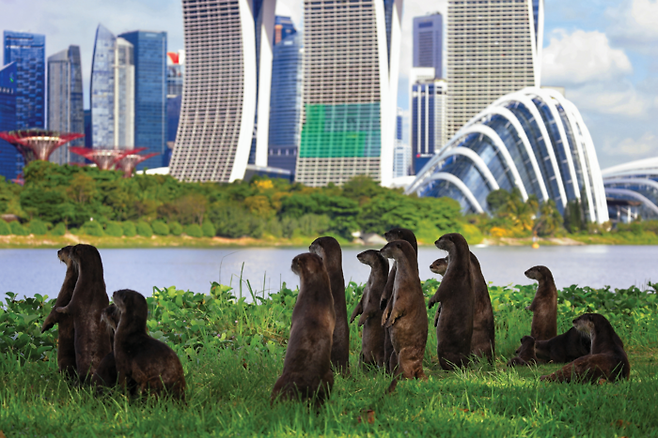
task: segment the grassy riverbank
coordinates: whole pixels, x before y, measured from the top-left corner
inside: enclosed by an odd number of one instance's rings
[[[658,380],[655,370],[658,353],[658,315],[657,284],[649,294],[635,288],[615,291],[570,287],[559,292],[559,331],[567,330],[573,317],[591,310],[606,315],[624,341],[631,363],[631,380],[615,384],[589,385],[539,383],[538,376],[558,369],[559,365],[509,369],[504,364],[512,356],[521,336],[530,331],[531,314],[523,309],[534,296],[535,286],[490,287],[497,332],[497,359],[494,365],[478,364],[464,372],[445,372],[437,365],[435,332],[430,331],[424,364],[429,380],[402,382],[392,396],[383,395],[391,379],[380,371],[363,372],[356,367],[361,338],[355,324],[351,324],[351,377],[337,377],[332,396],[317,415],[298,403],[269,404],[270,390],[281,370],[296,292],[285,288],[267,300],[245,283],[235,291],[215,283],[209,295],[166,289],[148,298],[150,309],[148,325],[151,335],[170,344],[181,358],[187,379],[187,406],[164,400],[130,401],[118,392],[99,399],[84,388],[71,388],[58,376],[54,346],[56,331],[39,334],[41,324],[54,301],[40,296],[22,301],[7,300],[0,308],[0,430],[7,436],[260,436],[539,436],[658,436],[658,418],[655,414]],[[351,282],[346,290],[349,313],[356,304],[363,288]],[[434,292],[438,282],[429,279],[424,285],[426,298]],[[249,296],[257,304],[248,304],[239,296]]]

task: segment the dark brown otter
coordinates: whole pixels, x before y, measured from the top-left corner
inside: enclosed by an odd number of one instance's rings
[[[277,380],[272,390],[271,401],[275,401],[277,398],[313,400],[318,407],[329,396],[334,382],[331,359],[332,339],[335,327],[335,311],[329,277],[322,259],[314,253],[303,253],[293,259],[291,268],[300,278],[300,290],[292,314],[290,335],[286,351],[282,375]]]
[[[331,358],[332,364],[341,374],[345,374],[349,373],[349,327],[347,317],[347,311],[345,295],[345,285],[342,267],[342,254],[340,245],[335,238],[326,236],[317,238],[309,247],[309,251],[319,256],[323,261],[330,280],[335,312],[335,330],[333,334],[333,343],[331,351]]]
[[[119,385],[126,390],[134,382],[136,388],[144,394],[149,393],[157,395],[164,390],[166,394],[178,399],[184,400],[186,386],[183,369],[180,361],[175,352],[166,344],[151,337],[147,333],[146,326],[148,310],[146,299],[136,291],[125,289],[114,292],[113,300],[120,314],[120,320],[116,330],[114,342],[114,353]]]
[[[441,367],[448,370],[467,365],[471,348],[471,343],[473,331],[473,320],[475,304],[475,297],[471,267],[470,252],[468,244],[462,235],[458,233],[450,233],[443,236],[434,243],[440,249],[448,251],[449,263],[443,279],[435,294],[429,299],[429,308],[440,301],[441,305],[437,325],[437,352]]]
[[[479,262],[476,256],[471,251],[470,255],[471,273],[473,281],[475,305],[473,316],[473,330],[471,342],[471,354],[480,357],[486,357],[489,361],[493,361],[495,354],[495,328],[494,319],[490,296],[486,282],[483,276]]]
[[[101,258],[99,252],[94,246],[83,244],[77,244],[69,252],[68,257],[75,266],[78,273],[78,278],[70,301],[66,306],[53,308],[59,313],[70,316],[73,320],[74,326],[74,342],[77,372],[83,382],[87,381],[105,356],[112,351],[110,336],[100,319],[102,311],[108,306],[109,302],[106,292]]]
[[[66,246],[57,252],[59,260],[65,263],[67,267],[65,278],[53,308],[45,320],[42,327],[42,333],[58,324],[58,340],[57,359],[59,371],[68,378],[75,379],[77,375],[75,347],[74,342],[74,323],[73,318],[69,315],[59,313],[55,309],[59,307],[63,307],[69,304],[78,278],[78,273],[76,264],[71,261],[70,253],[74,246]]]
[[[535,341],[533,337],[529,336],[524,336],[521,340],[521,345],[516,351],[517,356],[511,359],[507,364],[509,366],[522,365],[529,366],[537,363],[537,358],[535,354]]]
[[[112,387],[116,385],[118,376],[114,354],[113,352],[109,352],[103,359],[92,376],[91,382],[92,386],[99,387]],[[120,313],[115,305],[111,303],[103,312],[101,316],[101,321],[105,324],[110,335],[113,346],[115,332],[120,320]]]
[[[557,291],[551,271],[547,267],[539,265],[531,268],[524,272],[527,278],[537,280],[539,284],[533,302],[526,308],[534,313],[531,326],[531,335],[537,341],[547,340],[553,338],[557,335]]]
[[[397,240],[404,240],[411,244],[414,249],[417,261],[418,247],[417,240],[412,230],[398,227],[390,230],[385,233],[385,237],[388,243]],[[390,298],[392,294],[394,285],[395,277],[397,270],[395,262],[394,262],[388,276],[386,285],[380,301],[380,308],[391,313],[391,308],[386,308],[392,304]],[[384,349],[386,368],[389,373],[393,373],[395,366],[398,362],[393,346],[391,342],[389,330],[387,328],[385,332]]]
[[[407,378],[425,378],[422,363],[428,334],[427,312],[423,293],[419,277],[416,254],[411,244],[404,240],[396,240],[387,244],[380,252],[385,257],[395,259],[397,270],[395,277],[393,292],[388,305],[382,316],[382,324],[390,330],[391,341],[398,361],[394,373],[394,378],[387,392],[394,390],[400,377]]]
[[[591,340],[588,335],[581,332],[572,326],[568,331],[549,340],[539,341],[535,342],[535,352],[540,362],[568,363],[578,358],[586,355],[590,353],[591,345]]]
[[[361,299],[351,315],[350,323],[354,321],[357,315],[361,314],[358,323],[359,327],[363,325],[362,346],[360,357],[361,366],[370,365],[381,367],[385,366],[384,353],[384,342],[385,330],[381,325],[382,311],[380,307],[380,301],[383,290],[386,285],[389,268],[388,260],[377,250],[366,250],[357,255],[358,261],[371,267],[370,274]]]
[[[607,319],[599,314],[588,313],[580,316],[573,321],[574,327],[580,331],[589,335],[591,339],[591,353],[581,357],[568,364],[561,369],[549,375],[541,376],[540,380],[567,382],[571,381],[597,383],[602,379],[613,381],[630,378],[630,365],[621,340]]]

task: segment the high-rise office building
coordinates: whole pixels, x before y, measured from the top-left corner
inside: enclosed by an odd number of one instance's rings
[[[273,46],[272,79],[270,110],[268,166],[285,169],[294,174],[301,133],[302,95],[302,34],[297,33],[289,17],[282,17],[276,16],[276,23],[275,42],[281,35],[286,35]]]
[[[134,139],[134,107],[135,85],[134,54],[133,45],[124,39],[115,37],[110,31],[100,24],[97,29],[92,65],[91,81],[90,86],[91,106],[92,140],[93,147],[113,147],[123,149],[131,149],[135,146]]]
[[[84,133],[84,118],[82,84],[82,72],[79,46],[73,45],[68,48],[48,57],[48,129],[66,133]],[[67,164],[71,162],[84,162],[80,157],[69,152],[69,146],[84,146],[84,139],[80,138],[64,145],[54,151],[50,157],[50,161],[60,164]]]
[[[134,94],[134,145],[147,148],[146,153],[157,153],[157,155],[138,164],[136,169],[162,167],[165,154],[167,132],[166,131],[167,67],[167,32],[134,31],[118,35],[132,44],[133,48],[135,77]]]
[[[448,118],[447,122],[448,138],[450,138],[473,117],[503,95],[531,86],[540,87],[541,52],[543,35],[543,0],[524,0],[506,1],[486,0],[475,2],[449,0],[447,19],[447,76],[450,88],[447,101]]]
[[[433,79],[431,80],[420,80],[412,85],[411,104],[411,132],[412,174],[416,174],[435,153],[447,142],[446,133],[446,100],[447,82],[443,79]]]
[[[189,181],[211,181],[228,182],[243,178],[253,145],[253,159],[256,166],[267,166],[272,52],[276,0],[183,0],[186,64],[184,90],[178,132],[170,166],[170,173],[177,179]]]
[[[443,78],[443,17],[439,12],[432,14],[413,18],[413,67],[430,67],[435,69],[435,78]]]
[[[17,129],[36,128],[45,128],[45,35],[20,32],[4,31],[4,65],[16,61],[16,119]]]
[[[185,59],[184,50],[180,50],[179,52],[167,52],[167,99],[166,103],[167,125],[166,147],[163,159],[163,166],[168,166],[171,158],[171,154],[174,147],[179,123],[183,89]]]
[[[17,94],[16,90],[17,78],[17,66],[15,61],[0,68],[0,131],[12,131],[16,130],[16,102]],[[23,164],[22,158],[14,146],[0,138],[0,174],[7,179],[15,179],[20,174]]]
[[[295,34],[297,32],[292,21],[291,17],[281,16],[275,16],[275,28],[274,43],[275,45],[279,43],[284,39],[291,35]]]
[[[84,147],[89,149],[93,147],[92,136],[92,126],[91,109],[84,109],[84,135],[85,133],[84,142]]]
[[[356,2],[347,2],[340,0],[304,0],[304,119],[295,180],[311,186],[322,186],[331,182],[341,184],[356,175],[368,175],[388,187],[392,180],[400,38],[402,0],[363,0]]]

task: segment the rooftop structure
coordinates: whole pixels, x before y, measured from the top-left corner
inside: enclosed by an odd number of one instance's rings
[[[629,222],[640,217],[644,219],[658,219],[658,158],[649,158],[619,165],[602,170],[603,182],[608,203],[608,209],[611,219],[625,222]]]
[[[26,165],[31,161],[40,160],[48,161],[50,156],[56,149],[73,140],[83,137],[85,134],[75,133],[63,133],[36,128],[32,129],[0,132],[0,137],[16,147],[23,157]]]
[[[437,12],[436,13],[418,17],[414,17],[413,22],[413,67],[433,67],[436,78],[443,78],[443,16]]]

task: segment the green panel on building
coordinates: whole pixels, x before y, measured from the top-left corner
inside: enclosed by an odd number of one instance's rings
[[[299,154],[301,158],[329,158],[352,157],[379,157],[381,148],[380,103],[370,103],[368,104],[351,104],[329,105],[318,104],[305,106],[305,122],[302,130]]]

